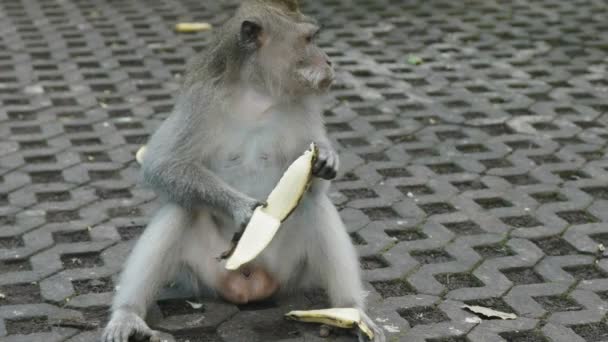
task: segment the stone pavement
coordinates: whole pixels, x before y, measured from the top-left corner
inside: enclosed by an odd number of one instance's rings
[[[342,170],[331,191],[360,253],[372,311],[393,341],[462,342],[534,341],[571,342],[608,341],[608,259],[602,257],[608,241],[608,1],[598,0],[398,0],[307,0],[304,7],[325,25],[320,41],[337,66],[338,78],[326,111],[327,127],[342,156]],[[116,276],[129,250],[157,206],[152,193],[141,187],[133,154],[170,110],[186,58],[205,47],[210,33],[182,34],[173,32],[175,22],[195,20],[219,24],[233,11],[233,1],[173,0],[4,0],[0,2],[0,294],[0,341],[95,341],[107,315]],[[283,321],[282,316],[288,309],[324,306],[323,294],[311,293],[268,303],[240,307],[206,300],[203,309],[194,310],[171,288],[152,309],[153,326],[174,334],[177,341],[318,341],[316,326]],[[507,321],[482,319],[462,309],[464,302],[518,314],[518,319]]]

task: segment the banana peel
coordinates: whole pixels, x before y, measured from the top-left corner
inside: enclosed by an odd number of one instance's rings
[[[288,319],[304,322],[317,323],[324,324],[349,329],[356,327],[372,341],[374,337],[374,333],[366,323],[362,319],[360,311],[355,308],[329,308],[331,309],[311,310],[298,310],[289,312],[284,316]]]
[[[266,201],[267,205],[260,209],[272,216],[283,222],[295,209],[309,186],[312,178],[312,168],[317,156],[317,148],[313,142],[307,151],[293,162],[287,169],[275,187],[268,196]]]
[[[228,259],[224,268],[230,270],[236,270],[242,265],[254,259],[269,245],[281,224],[295,209],[310,185],[312,178],[312,169],[317,156],[317,148],[314,144],[290,165],[266,200],[266,205],[256,208],[250,220],[242,233],[237,235],[233,241],[236,245],[233,250],[228,251],[221,256]]]
[[[136,153],[135,158],[137,162],[141,165],[143,161],[144,155],[146,151],[146,146],[144,145],[145,146],[141,146]]]

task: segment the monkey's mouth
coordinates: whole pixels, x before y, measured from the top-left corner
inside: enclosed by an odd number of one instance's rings
[[[312,89],[318,91],[326,91],[334,81],[334,74],[332,70],[322,69],[318,68],[308,67],[306,68],[298,69],[297,73],[300,79],[305,83]]]

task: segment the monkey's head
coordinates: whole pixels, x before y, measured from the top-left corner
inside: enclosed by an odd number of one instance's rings
[[[320,94],[326,92],[333,81],[334,71],[328,57],[316,44],[315,39],[319,32],[319,28],[314,20],[300,13],[294,0],[258,0],[246,2],[237,12],[232,24],[238,33],[237,45],[241,55],[239,59],[240,69],[240,79],[256,87],[263,87],[270,95],[275,96]]]

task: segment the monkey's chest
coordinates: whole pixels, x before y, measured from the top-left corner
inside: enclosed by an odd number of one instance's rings
[[[270,130],[260,130],[241,135],[241,139],[235,138],[232,143],[223,147],[218,152],[218,163],[213,167],[216,174],[230,185],[252,197],[262,200],[270,193],[290,163],[305,150],[306,143],[302,143],[303,139],[299,138],[297,132],[289,139],[284,133]]]
[[[226,165],[218,170],[219,177],[238,190],[252,197],[262,200],[267,196],[278,181],[281,173],[275,161],[268,159],[271,157],[264,155],[260,155],[256,159],[250,160],[229,160]],[[239,159],[244,157],[235,157]]]

